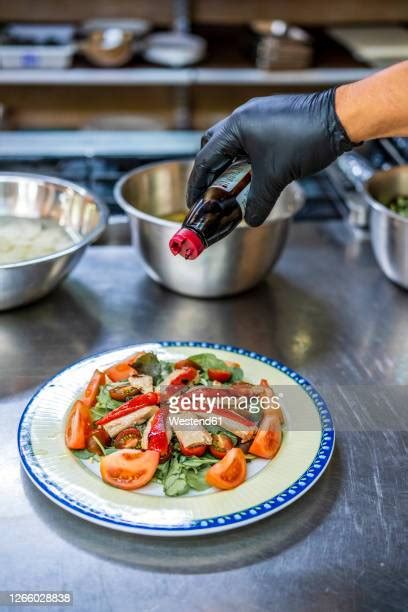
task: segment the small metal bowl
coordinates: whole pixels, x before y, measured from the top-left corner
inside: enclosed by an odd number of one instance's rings
[[[7,264],[0,264],[0,310],[4,310],[32,302],[42,297],[52,290],[74,267],[78,263],[88,244],[97,239],[106,226],[108,215],[107,208],[83,188],[67,181],[52,177],[32,174],[0,173],[0,224],[2,215],[31,218],[52,218],[79,237],[76,242],[66,249],[38,258]]]
[[[126,212],[130,219],[133,243],[141,255],[147,274],[155,281],[178,293],[194,297],[211,298],[237,294],[253,287],[265,277],[279,257],[285,244],[292,217],[303,206],[304,198],[301,189],[295,184],[291,184],[283,191],[268,220],[261,227],[251,228],[242,223],[229,236],[207,249],[193,262],[171,255],[168,242],[180,224],[164,219],[163,215],[185,210],[185,194],[187,181],[193,164],[192,160],[177,160],[143,166],[123,176],[115,186],[115,199]]]
[[[408,165],[401,165],[386,171],[376,172],[365,184],[366,198],[370,206],[370,235],[372,247],[377,261],[384,274],[391,280],[402,287],[408,290],[408,219],[392,211],[384,204],[399,194],[408,195]]]

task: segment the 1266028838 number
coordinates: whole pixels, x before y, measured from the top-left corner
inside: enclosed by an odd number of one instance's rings
[[[0,591],[0,606],[64,606],[69,606],[73,604],[73,596],[72,592],[64,591]]]

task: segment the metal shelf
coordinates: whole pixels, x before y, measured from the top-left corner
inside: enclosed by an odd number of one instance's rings
[[[318,85],[326,86],[344,83],[360,79],[376,71],[370,68],[316,68],[303,70],[273,71],[264,71],[253,68],[186,68],[180,69],[143,67],[141,68],[105,69],[83,68],[76,68],[61,70],[28,69],[10,70],[0,70],[0,85],[37,85],[80,86],[107,86],[180,85],[227,85],[236,86],[249,85],[260,86],[265,85],[282,86],[305,85],[309,86]]]
[[[99,131],[73,130],[55,131],[46,130],[42,131],[2,131],[0,142],[0,159],[39,158],[61,158],[81,156],[90,157],[129,157],[141,159],[195,156],[200,146],[201,132],[192,130],[186,131],[169,130],[163,131]]]
[[[264,71],[253,68],[198,68],[196,71],[196,83],[204,85],[254,85],[258,86],[267,85],[283,86],[304,85],[332,85],[344,83],[360,79],[371,74],[375,70],[364,68],[317,68],[301,70]]]

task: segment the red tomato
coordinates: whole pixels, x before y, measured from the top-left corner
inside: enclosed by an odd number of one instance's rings
[[[108,433],[101,427],[91,431],[87,440],[87,445],[86,447],[88,451],[99,455],[104,455],[100,446],[105,447],[109,446],[110,442],[110,437]]]
[[[180,372],[171,379],[171,385],[179,385],[186,384],[196,379],[198,372],[196,368],[190,367],[183,367]]]
[[[275,456],[279,449],[281,444],[282,436],[280,422],[278,414],[267,414],[262,420],[257,433],[249,449],[250,453],[266,459],[271,459]]]
[[[88,436],[91,426],[91,421],[88,407],[83,402],[79,400],[74,403],[74,404],[69,414],[66,425],[65,432],[65,441],[68,448],[75,450],[85,449]]]
[[[105,374],[96,369],[88,385],[83,394],[81,400],[84,404],[90,408],[96,403],[97,395],[98,395],[100,386],[105,383]]]
[[[140,448],[141,440],[141,433],[137,428],[133,427],[129,427],[120,432],[115,438],[114,446],[119,449]]]
[[[222,383],[226,382],[231,379],[232,374],[230,371],[218,369],[208,369],[208,376],[210,380],[215,381]]]
[[[203,455],[206,451],[207,447],[206,445],[198,445],[190,447],[184,447],[180,442],[180,450],[183,455],[188,456],[195,456],[199,457]]]
[[[224,458],[209,469],[206,475],[207,484],[224,490],[235,488],[244,482],[246,477],[246,462],[244,454],[240,448],[233,448],[228,451]]]
[[[100,470],[102,478],[106,483],[118,488],[128,490],[132,490],[137,489],[147,484],[153,477],[159,462],[159,453],[155,451],[144,451],[133,449],[123,449],[109,455],[104,456],[100,462]]]
[[[113,388],[109,390],[110,397],[116,401],[125,402],[127,401],[136,395],[140,394],[139,389],[125,383],[124,382],[123,386]]]
[[[209,450],[212,455],[217,458],[221,459],[225,456],[227,452],[233,448],[233,444],[231,438],[225,434],[212,434],[212,443]]]
[[[193,368],[197,370],[199,370],[199,367],[194,362],[189,359],[184,359],[177,362],[174,367],[176,369],[187,368],[185,367]]]
[[[127,362],[123,361],[112,366],[105,371],[106,375],[114,382],[119,382],[127,379],[131,376],[136,375],[136,370],[130,366]]]

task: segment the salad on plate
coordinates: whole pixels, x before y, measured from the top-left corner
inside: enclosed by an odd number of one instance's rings
[[[277,397],[265,378],[257,384],[248,383],[239,363],[226,361],[209,352],[199,353],[177,362],[163,361],[153,352],[138,352],[102,371],[96,370],[79,399],[75,401],[69,412],[65,427],[65,444],[79,459],[98,464],[101,479],[110,486],[129,491],[138,490],[152,482],[160,484],[164,495],[179,496],[194,491],[204,491],[211,487],[221,490],[228,490],[240,486],[247,478],[247,463],[256,459],[272,460],[279,451],[282,440],[283,415]]]

